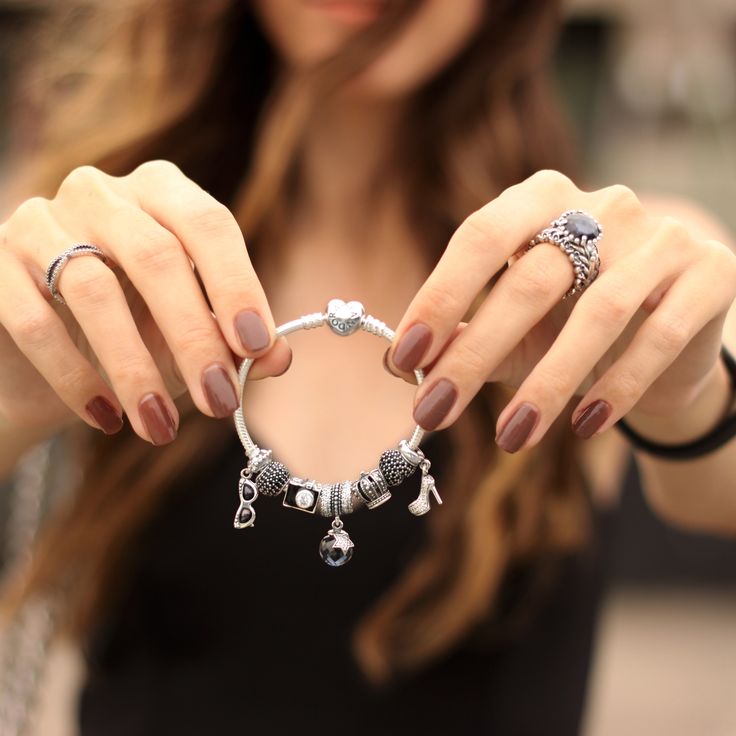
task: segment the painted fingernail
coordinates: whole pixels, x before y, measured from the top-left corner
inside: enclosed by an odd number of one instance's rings
[[[122,418],[115,409],[113,405],[103,396],[96,396],[86,404],[85,409],[92,418],[99,426],[105,434],[110,435],[114,434],[121,430],[124,423]]]
[[[158,394],[148,393],[140,401],[138,407],[140,417],[154,445],[161,445],[166,444],[174,440],[177,434],[175,423],[162,398]]]
[[[292,363],[293,359],[293,351],[290,347],[289,359],[287,364],[284,369],[280,372],[274,375],[274,377],[277,377],[282,375],[286,373],[289,369]]]
[[[430,344],[432,337],[431,329],[425,323],[414,323],[400,339],[395,348],[392,359],[394,364],[399,370],[407,372],[414,370],[419,364]]]
[[[580,437],[585,439],[589,438],[603,425],[610,415],[613,407],[605,400],[598,399],[587,406],[580,414],[573,424],[573,431]]]
[[[213,364],[203,371],[202,378],[202,388],[215,417],[223,418],[232,414],[237,408],[239,403],[235,389],[225,368],[219,364]]]
[[[538,408],[534,405],[528,402],[522,402],[506,423],[495,439],[497,445],[507,452],[515,452],[521,448],[535,427],[540,415]]]
[[[398,377],[391,369],[388,362],[388,354],[391,348],[387,348],[383,355],[383,366],[386,371],[391,375],[395,377]]]
[[[269,345],[270,337],[267,326],[259,314],[252,310],[243,310],[237,314],[234,321],[235,329],[242,344],[245,350],[251,352],[257,352]]]
[[[428,391],[422,398],[414,409],[413,414],[414,421],[424,429],[430,431],[436,428],[443,420],[457,399],[458,391],[454,384],[448,378],[440,378]]]

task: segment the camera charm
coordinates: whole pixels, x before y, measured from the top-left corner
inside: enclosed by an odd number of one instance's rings
[[[247,457],[246,466],[241,470],[238,491],[240,504],[235,513],[234,528],[239,529],[253,527],[257,515],[252,505],[261,496],[283,496],[282,505],[294,510],[333,518],[331,527],[319,543],[319,555],[326,564],[333,567],[343,566],[353,556],[354,544],[345,528],[341,518],[364,506],[371,511],[392,498],[390,488],[399,485],[419,468],[421,472],[419,496],[407,506],[413,515],[423,515],[430,510],[429,494],[433,495],[438,504],[442,503],[433,478],[429,473],[431,463],[418,447],[425,431],[417,424],[409,440],[402,439],[396,447],[383,452],[376,467],[360,474],[357,480],[332,483],[322,483],[292,475],[287,467],[274,458],[271,450],[258,447],[248,433],[243,412],[243,394],[248,372],[253,362],[251,357],[243,361],[239,373],[240,405],[234,414],[235,426]],[[366,313],[361,302],[330,299],[325,312],[311,313],[277,327],[276,336],[282,336],[301,329],[319,328],[325,324],[338,336],[348,336],[361,329],[393,342],[395,333],[385,323]],[[420,385],[424,378],[423,370],[417,368],[414,372]]]

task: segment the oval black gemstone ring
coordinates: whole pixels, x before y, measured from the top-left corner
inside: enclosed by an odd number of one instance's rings
[[[548,242],[559,246],[571,261],[574,271],[574,284],[564,295],[563,299],[581,292],[594,281],[600,271],[600,259],[598,249],[598,243],[604,230],[597,220],[585,211],[577,209],[565,211],[548,226],[537,234],[521,252],[526,252],[539,243]]]
[[[254,359],[246,358],[239,369],[240,404],[234,415],[235,426],[247,457],[247,465],[241,470],[238,491],[240,504],[235,514],[234,527],[240,529],[254,526],[256,514],[252,504],[261,496],[283,496],[282,505],[291,509],[334,518],[330,529],[319,546],[319,554],[327,564],[334,567],[344,565],[352,556],[354,546],[339,516],[351,513],[359,507],[376,508],[391,498],[390,487],[399,485],[419,468],[422,472],[418,498],[407,505],[413,515],[426,514],[430,507],[428,498],[431,492],[438,503],[442,503],[429,470],[431,464],[418,445],[426,431],[417,424],[409,440],[401,440],[397,447],[383,452],[376,467],[360,474],[357,480],[334,483],[322,483],[292,475],[284,464],[273,458],[272,450],[259,447],[252,439],[247,429],[243,409],[243,395],[248,372]],[[312,329],[327,325],[332,332],[343,337],[363,330],[393,342],[395,334],[385,323],[366,313],[361,302],[330,299],[325,312],[309,313],[276,328],[276,336],[285,335],[300,329]],[[424,380],[423,371],[419,367],[414,371],[419,385]]]

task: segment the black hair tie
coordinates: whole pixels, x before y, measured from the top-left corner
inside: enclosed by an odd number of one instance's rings
[[[715,427],[702,437],[683,444],[659,444],[647,439],[636,432],[621,418],[614,425],[627,437],[634,446],[650,454],[674,460],[685,460],[704,455],[716,450],[736,435],[736,412],[724,419]],[[729,374],[731,382],[732,398],[736,395],[736,361],[726,347],[722,345],[721,354]]]

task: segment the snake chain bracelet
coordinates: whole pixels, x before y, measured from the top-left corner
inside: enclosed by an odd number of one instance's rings
[[[438,504],[442,502],[429,471],[431,463],[418,447],[425,431],[417,424],[410,439],[402,439],[396,447],[383,452],[376,467],[360,474],[357,480],[327,483],[292,475],[286,466],[274,458],[272,450],[259,447],[251,438],[246,425],[243,409],[243,394],[247,376],[254,359],[246,358],[239,369],[240,404],[234,415],[235,426],[247,457],[247,464],[241,471],[238,487],[239,505],[235,513],[234,528],[239,529],[253,527],[257,515],[253,504],[259,496],[283,496],[282,505],[290,509],[333,518],[331,527],[321,541],[318,550],[323,561],[333,567],[344,565],[353,556],[354,544],[340,518],[361,508],[374,509],[392,498],[390,488],[399,485],[420,467],[421,473],[419,496],[407,506],[412,514],[421,515],[430,510],[429,493],[433,494]],[[336,334],[343,337],[351,335],[360,329],[393,342],[395,333],[385,323],[366,313],[362,302],[331,299],[325,312],[309,313],[276,328],[277,337],[302,329],[314,329],[326,324]],[[422,369],[414,370],[419,385],[425,377]]]

